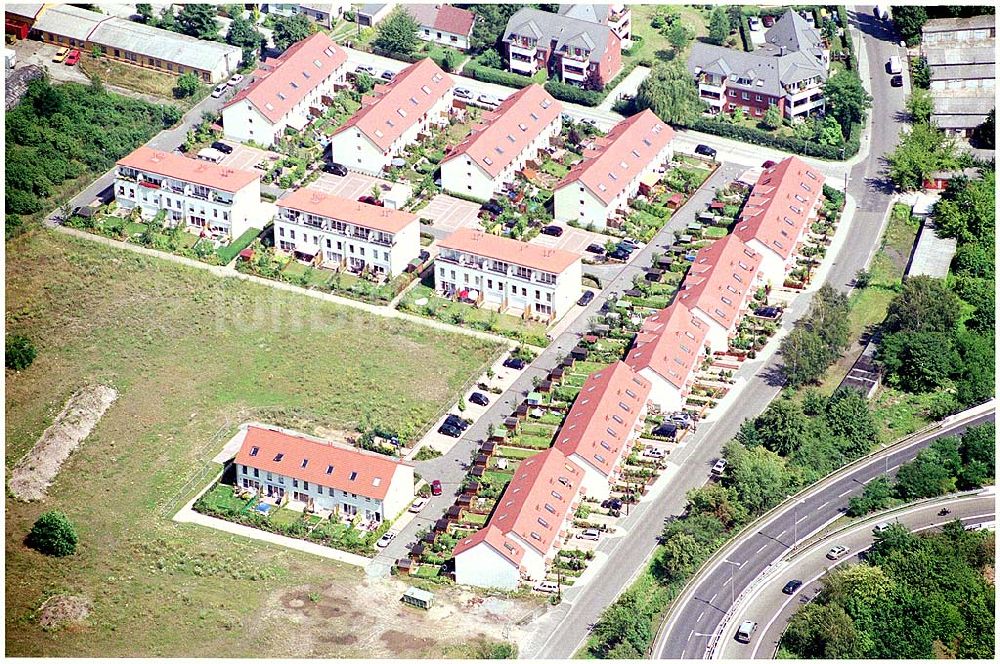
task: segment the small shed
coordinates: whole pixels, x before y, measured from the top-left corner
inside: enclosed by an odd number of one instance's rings
[[[636,289],[630,289],[625,291],[624,290],[624,295],[629,297],[633,297],[640,298],[644,296],[643,291]]]
[[[571,356],[574,360],[578,360],[583,361],[587,359],[589,353],[587,349],[579,346],[573,348],[570,352]]]
[[[639,187],[639,193],[647,196],[651,194],[654,188],[658,183],[661,176],[653,170],[640,178]]]
[[[473,496],[469,493],[463,493],[457,498],[456,503],[457,506],[467,509],[467,508],[471,507]]]
[[[565,370],[562,366],[558,366],[549,372],[549,379],[554,382],[561,381],[564,375]]]
[[[560,365],[565,368],[572,368],[575,362],[574,357],[569,356],[564,358]]]
[[[514,412],[514,416],[519,420],[523,420],[527,418],[528,412],[530,407],[527,402],[523,402],[518,405]]]
[[[537,389],[538,391],[544,393],[550,392],[552,388],[552,381],[548,380],[544,380],[539,383]]]
[[[481,453],[488,456],[492,456],[496,450],[496,443],[491,441],[487,441],[482,444],[480,448]]]
[[[659,256],[656,261],[657,266],[662,269],[668,268],[673,262],[673,258],[668,256]]]
[[[717,200],[713,200],[713,201],[709,203],[709,210],[721,210],[725,208],[725,203]]]
[[[418,542],[414,544],[410,550],[410,555],[414,558],[418,558],[423,555],[426,548],[424,542]]]
[[[414,607],[425,609],[429,609],[433,604],[434,597],[433,593],[414,587],[409,587],[400,600]]]
[[[481,484],[477,481],[472,481],[467,485],[466,491],[469,496],[471,502],[471,497],[477,495]]]
[[[445,518],[441,518],[436,521],[434,526],[434,530],[438,532],[446,532],[449,525],[449,521]]]
[[[474,465],[470,472],[470,476],[478,478],[483,476],[485,472],[485,466],[481,465]]]
[[[478,454],[475,459],[474,464],[477,466],[486,466],[489,461],[489,456],[484,454]]]
[[[395,564],[397,571],[401,574],[410,574],[413,568],[413,561],[409,559],[398,559]]]
[[[529,405],[537,405],[541,403],[542,399],[541,393],[533,391],[527,395],[526,399],[526,403],[523,403],[522,406]],[[525,415],[527,412],[527,408],[525,408]],[[520,405],[519,408],[520,411]]]
[[[670,196],[666,203],[666,206],[668,209],[675,210],[681,206],[684,201],[684,196],[680,193],[675,193]]]
[[[507,417],[504,421],[504,427],[510,431],[516,431],[519,426],[519,420],[515,417]]]
[[[583,341],[588,344],[594,344],[598,341],[598,337],[594,334],[588,334],[583,336]]]
[[[684,243],[692,243],[694,240],[693,236],[689,234],[683,234],[678,238],[678,242],[683,244]]]
[[[602,337],[607,336],[610,332],[610,326],[603,324],[598,324],[592,329],[596,334]]]
[[[461,515],[462,508],[457,505],[451,505],[448,509],[445,515],[448,520],[454,521],[459,519]]]
[[[661,279],[663,274],[662,270],[658,269],[651,269],[645,273],[645,280],[652,282],[659,282]]]
[[[239,258],[244,261],[249,261],[253,260],[254,256],[254,250],[248,247],[242,250],[239,254]]]
[[[498,444],[505,444],[507,437],[507,433],[505,429],[495,429],[489,440],[490,442]]]
[[[436,538],[436,533],[432,531],[426,533],[423,537],[421,541],[426,544],[433,544]]]

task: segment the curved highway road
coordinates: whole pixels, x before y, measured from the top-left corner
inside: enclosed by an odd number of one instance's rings
[[[755,580],[797,543],[805,540],[841,516],[852,496],[860,494],[867,483],[883,474],[893,474],[900,464],[910,461],[922,449],[939,437],[958,434],[970,426],[994,420],[996,404],[992,401],[947,419],[930,431],[854,463],[802,493],[762,521],[752,530],[726,545],[706,568],[686,588],[675,604],[653,649],[654,658],[665,659],[703,658],[708,655],[729,612]]]
[[[714,654],[716,658],[733,659],[768,659],[773,657],[789,620],[796,610],[813,599],[822,587],[822,577],[833,567],[855,563],[874,543],[873,527],[879,523],[901,523],[913,532],[935,529],[958,518],[966,527],[995,521],[995,495],[992,487],[976,493],[949,497],[909,506],[853,524],[795,553],[777,565],[771,572],[738,606],[733,619],[729,621]],[[759,625],[749,644],[737,642],[734,637],[735,631],[742,620],[753,620]],[[826,554],[833,545],[848,545],[850,553],[835,563],[827,559]],[[798,579],[805,582],[792,596],[784,594],[781,589],[790,579]],[[945,506],[950,514],[943,516],[939,513]]]

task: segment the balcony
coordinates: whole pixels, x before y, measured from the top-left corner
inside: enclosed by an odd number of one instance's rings
[[[387,238],[380,236],[372,235],[369,241],[374,244],[387,247],[391,247],[393,243],[392,238]]]
[[[193,198],[208,201],[210,200],[209,192],[200,192],[194,189],[189,195]]]
[[[324,228],[323,221],[309,220],[308,218],[304,220],[304,225],[320,229]]]

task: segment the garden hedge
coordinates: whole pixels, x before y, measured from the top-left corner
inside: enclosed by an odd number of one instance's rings
[[[851,135],[843,147],[821,145],[817,142],[793,137],[777,136],[769,132],[755,128],[732,124],[728,122],[707,118],[700,118],[691,124],[690,128],[702,132],[795,153],[806,156],[816,157],[833,161],[850,158],[856,154],[860,147],[860,125],[853,125]]]

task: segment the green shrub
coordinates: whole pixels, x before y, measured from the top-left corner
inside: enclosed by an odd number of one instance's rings
[[[545,88],[551,95],[557,99],[571,103],[575,103],[591,107],[598,106],[604,99],[605,95],[595,91],[582,89],[578,87],[557,81],[551,80],[545,83]]]
[[[690,127],[694,130],[734,139],[748,143],[760,145],[794,153],[834,161],[849,158],[857,154],[860,147],[860,127],[856,125],[852,128],[851,136],[842,147],[822,145],[815,141],[795,137],[779,136],[767,131],[703,117],[695,121]]]
[[[44,513],[36,520],[27,538],[27,545],[42,553],[60,557],[71,555],[75,552],[78,539],[74,527],[65,515],[61,512],[53,510]]]
[[[526,87],[532,84],[532,80],[528,77],[498,69],[496,69],[477,64],[473,62],[470,62],[463,67],[463,74],[468,75],[477,80],[490,83],[494,83],[511,87],[520,88]]]
[[[37,352],[31,340],[21,335],[14,335],[7,337],[5,344],[5,367],[18,371],[25,369],[31,365],[37,354]]]

